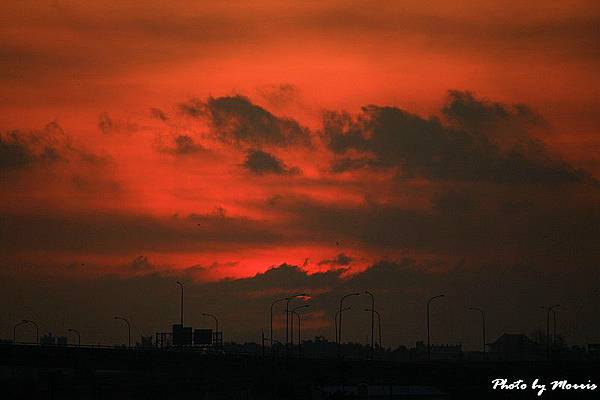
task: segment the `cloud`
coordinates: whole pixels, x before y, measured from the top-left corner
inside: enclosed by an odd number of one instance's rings
[[[152,118],[154,118],[164,122],[168,120],[168,117],[161,109],[157,108],[151,108],[150,111]]]
[[[343,157],[341,158],[337,158],[332,161],[330,166],[330,170],[335,173],[340,173],[359,170],[364,169],[380,169],[384,167],[381,162],[375,159],[364,157],[353,158],[347,157]]]
[[[20,142],[15,132],[3,135],[0,139],[0,169],[13,169],[25,167],[29,165],[33,162],[33,156],[24,144]]]
[[[194,142],[194,141],[190,136],[186,135],[177,135],[174,140],[174,147],[164,148],[163,147],[162,151],[178,155],[188,155],[203,152],[209,151],[201,145]]]
[[[205,103],[197,99],[192,99],[185,103],[179,105],[179,109],[186,115],[196,118],[206,118],[211,126],[214,133],[219,140],[239,146],[245,145],[259,148],[263,146],[285,147],[295,145],[307,146],[311,143],[308,130],[292,119],[277,117],[265,109],[252,103],[248,98],[239,95],[214,98],[210,97]]]
[[[477,205],[473,195],[474,194],[456,191],[445,191],[438,194],[432,199],[433,208],[438,211],[450,215],[461,215],[473,211]]]
[[[507,107],[494,103],[476,100],[470,93],[453,91],[443,111],[456,126],[447,126],[435,118],[426,119],[394,107],[366,106],[355,118],[344,112],[326,112],[323,117],[323,139],[334,153],[342,155],[352,151],[372,156],[367,158],[342,159],[341,164],[335,164],[332,169],[337,172],[368,166],[384,166],[388,168],[397,168],[400,176],[405,178],[420,177],[440,181],[462,181],[516,184],[596,183],[589,173],[575,168],[560,159],[551,156],[540,142],[527,138],[511,142],[510,146],[505,149],[490,135],[489,131],[517,127],[525,133],[528,125],[539,123],[533,113],[523,106]],[[498,122],[511,122],[506,126]]]
[[[290,105],[299,98],[299,89],[294,85],[286,83],[279,84],[263,85],[257,88],[258,94],[267,101],[270,106],[277,107],[285,107]]]
[[[104,112],[99,115],[97,125],[101,132],[105,134],[115,133],[113,132],[130,133],[136,131],[139,127],[135,124],[127,121],[114,119],[106,112]]]
[[[65,134],[62,128],[57,122],[54,121],[47,124],[43,129],[28,131],[13,131],[0,133],[0,169],[11,170],[21,169],[45,163],[51,164],[60,161],[66,161],[70,153],[81,152],[71,146],[70,139]]]
[[[334,258],[330,259],[325,259],[318,262],[318,266],[324,265],[328,265],[336,267],[343,266],[343,267],[348,266],[354,261],[354,258],[349,256],[342,252],[335,256]]]
[[[249,150],[244,161],[243,167],[255,174],[260,175],[268,174],[285,175],[291,175],[300,173],[298,168],[291,168],[285,165],[283,161],[271,154],[260,150]]]
[[[25,213],[21,214],[1,213],[0,239],[12,252],[21,251],[41,251],[61,253],[68,252],[86,254],[125,254],[133,252],[158,251],[164,252],[193,250],[200,252],[235,247],[274,245],[284,240],[284,236],[267,223],[242,217],[208,214],[192,214],[184,218],[173,218],[105,212],[81,213],[51,212],[47,210],[42,213]]]

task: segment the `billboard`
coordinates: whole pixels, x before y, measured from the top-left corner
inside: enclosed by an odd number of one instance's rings
[[[178,346],[184,346],[192,344],[192,327],[185,327],[180,324],[176,324],[172,326],[173,332],[173,345]]]
[[[194,330],[194,345],[211,345],[212,343],[213,334],[213,330],[211,329],[198,329]]]

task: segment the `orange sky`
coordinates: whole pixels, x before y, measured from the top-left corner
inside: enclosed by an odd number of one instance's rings
[[[116,311],[133,316],[137,333],[154,333],[178,317],[178,279],[185,282],[191,325],[203,326],[200,310],[219,314],[233,340],[255,339],[273,296],[310,291],[313,313],[306,321],[307,330],[331,337],[332,312],[345,292],[370,290],[376,293],[378,310],[386,317],[385,334],[393,344],[422,340],[423,299],[444,291],[447,300],[434,310],[434,339],[479,348],[479,334],[464,307],[476,305],[490,311],[490,335],[530,331],[546,322],[536,302],[561,303],[560,329],[583,343],[596,342],[600,253],[600,78],[599,1],[236,1],[127,1],[0,1],[0,301],[11,306],[0,320],[0,329],[10,336],[14,322],[29,317],[58,332],[74,325],[89,333],[85,340],[120,342],[122,327],[106,325]],[[364,341],[360,312],[348,316],[349,340]]]

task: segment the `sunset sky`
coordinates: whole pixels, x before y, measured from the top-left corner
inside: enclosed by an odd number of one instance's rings
[[[111,316],[124,313],[134,321],[136,335],[165,330],[178,318],[177,279],[186,282],[189,324],[209,324],[198,314],[213,311],[222,317],[226,340],[259,340],[271,300],[293,292],[310,292],[313,307],[306,317],[308,338],[321,333],[333,340],[332,318],[339,296],[351,290],[373,290],[385,321],[386,345],[411,344],[424,338],[423,308],[428,296],[447,293],[435,312],[435,341],[478,346],[477,316],[464,311],[471,306],[489,309],[490,341],[504,332],[529,334],[546,323],[540,306],[561,303],[559,327],[570,343],[598,342],[600,302],[600,74],[600,4],[596,1],[305,1],[5,1],[0,4],[0,299],[8,310],[0,318],[0,336],[11,337],[13,324],[24,318],[36,319],[44,331],[62,332],[77,326],[88,341],[112,343],[124,340]],[[349,319],[349,340],[364,342],[367,328],[361,305]]]

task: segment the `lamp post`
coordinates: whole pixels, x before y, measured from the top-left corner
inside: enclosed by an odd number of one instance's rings
[[[78,347],[80,347],[81,343],[81,336],[79,331],[78,330],[69,328],[68,331],[68,332],[72,332],[76,334],[78,338]]]
[[[556,310],[553,309],[552,311],[553,317],[553,337],[552,342],[556,347]]]
[[[294,324],[294,320],[293,316],[295,312],[299,319],[299,314],[296,313],[296,310],[304,308],[310,307],[310,304],[304,304],[306,305],[301,305],[294,308],[290,311],[290,312],[292,316],[291,321],[290,332],[291,330],[290,338],[292,339],[290,339],[292,347],[293,349],[294,341],[293,334]],[[299,330],[299,334],[300,336],[300,332]],[[299,335],[299,339],[300,341],[300,337]]]
[[[547,310],[547,328],[546,332],[547,352],[547,356],[549,360],[551,356],[550,330],[550,314],[552,311],[553,313],[555,308],[560,307],[560,304],[556,304],[549,307],[542,307],[542,308]]]
[[[184,320],[184,285],[179,281],[177,281],[176,284],[180,286],[181,290],[180,310],[180,323],[183,328]]]
[[[290,301],[296,298],[307,296],[305,295],[307,294],[303,293],[302,294],[298,294],[285,298],[286,302],[286,310],[285,308],[286,316],[286,354],[287,352],[287,346],[289,342],[289,305]]]
[[[297,316],[298,320],[298,355],[300,359],[301,357],[301,348],[302,344],[301,337],[301,318],[299,313],[295,312],[295,310],[292,310],[292,315],[294,314]]]
[[[371,308],[368,308],[364,310],[373,313],[371,314],[376,314],[378,318],[378,327],[379,345],[381,349],[382,347],[382,342],[381,323],[381,316],[379,312]]]
[[[117,316],[115,316],[114,319],[116,320],[120,320],[124,321],[127,325],[128,329],[128,346],[130,349],[131,345],[131,326],[129,320],[125,318]]]
[[[433,300],[445,297],[445,296],[446,295],[442,294],[430,298],[427,303],[427,344],[428,356],[428,360],[431,360],[431,355],[430,334],[430,305]]]
[[[480,308],[473,307],[469,307],[469,310],[473,311],[477,311],[481,314],[482,320],[482,334],[483,344],[482,342],[483,350],[484,355],[486,352],[486,330],[485,316],[484,311]]]
[[[374,315],[375,311],[374,302],[374,296],[370,291],[366,290],[365,289],[365,294],[368,294],[371,298],[371,358],[373,358],[374,350]]]
[[[338,327],[339,331],[338,336],[338,348],[341,344],[342,340],[342,323],[343,303],[344,299],[348,297],[361,295],[359,294],[361,293],[349,293],[351,294],[344,295],[340,300],[340,304],[339,311],[340,309],[339,316],[339,323]]]
[[[215,315],[207,313],[201,313],[202,316],[205,316],[210,317],[214,319],[216,325],[215,338],[215,345],[216,343],[216,339],[218,338],[219,328],[219,323],[217,318]]]
[[[38,324],[34,321],[30,320],[24,320],[21,322],[26,323],[30,323],[34,325],[36,329],[36,344],[39,344],[39,328]]]
[[[23,320],[14,325],[13,332],[13,344],[16,344],[16,330],[18,326],[22,325],[27,323],[27,321]]]
[[[334,317],[334,322],[336,338],[336,345],[338,342],[338,316],[339,316],[341,312],[347,311],[351,309],[351,306],[348,306],[341,310],[336,311],[336,313]]]
[[[288,298],[280,298],[271,303],[270,310],[270,338],[269,336],[270,343],[271,353],[272,351],[274,339],[273,336],[273,309],[274,305],[278,303],[286,300]]]

